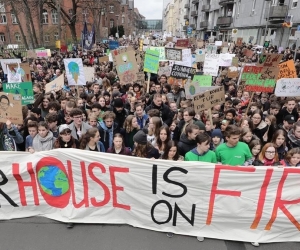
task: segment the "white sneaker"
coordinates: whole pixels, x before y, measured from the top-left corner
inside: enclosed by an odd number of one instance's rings
[[[259,243],[257,242],[251,242],[252,245],[256,247],[259,247]]]
[[[204,241],[204,237],[198,236],[197,235],[197,239],[199,242],[203,242]]]

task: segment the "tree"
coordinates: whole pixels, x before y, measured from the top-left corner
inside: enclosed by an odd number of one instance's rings
[[[124,33],[125,34],[123,25],[119,25],[121,26],[118,26],[119,37],[123,37]],[[115,26],[110,29],[110,34],[111,36],[115,36],[117,32],[117,26],[116,28]]]

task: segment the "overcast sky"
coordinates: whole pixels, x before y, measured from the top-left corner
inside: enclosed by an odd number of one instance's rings
[[[171,0],[134,0],[134,4],[137,9],[138,7],[139,12],[148,19],[162,19],[163,5],[165,5]]]

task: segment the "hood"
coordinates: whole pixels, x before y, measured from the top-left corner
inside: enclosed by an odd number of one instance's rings
[[[198,153],[197,148],[195,148],[190,151],[198,156],[204,156],[209,150],[208,151],[203,153],[204,154],[199,154],[199,151]]]
[[[184,143],[189,145],[193,145],[197,143],[193,140],[189,140],[188,137],[184,134],[182,134],[180,138],[180,141]]]
[[[100,126],[103,130],[107,131],[108,129],[105,124],[104,121],[102,121],[100,122]]]

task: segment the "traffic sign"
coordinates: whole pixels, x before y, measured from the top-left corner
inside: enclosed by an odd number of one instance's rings
[[[188,28],[187,26],[187,34],[192,34],[193,29],[191,29],[193,28],[189,26]]]

